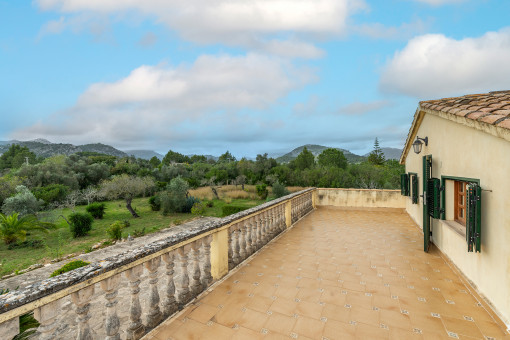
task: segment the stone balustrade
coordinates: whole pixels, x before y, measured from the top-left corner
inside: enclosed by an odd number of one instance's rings
[[[19,316],[32,312],[40,324],[33,338],[40,339],[72,339],[87,340],[103,338],[108,339],[139,339],[163,320],[181,309],[213,283],[219,279],[313,209],[316,189],[307,189],[218,220],[191,228],[172,236],[57,276],[0,296],[0,339],[10,340],[19,333]]]

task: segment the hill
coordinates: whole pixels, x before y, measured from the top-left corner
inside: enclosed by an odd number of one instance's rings
[[[149,160],[154,156],[161,160],[163,159],[164,155],[158,153],[152,150],[125,150],[124,152],[129,155],[138,158]]]
[[[79,152],[95,152],[120,157],[126,157],[127,154],[111,146],[99,143],[80,145],[76,146],[72,144],[52,143],[46,140],[38,139],[31,141],[19,141],[15,140],[11,141],[0,142],[0,154],[6,152],[12,144],[18,144],[27,147],[38,156],[45,157],[49,157],[60,154],[69,155]]]
[[[287,163],[291,161],[297,157],[301,153],[305,147],[316,157],[326,149],[330,148],[330,147],[318,145],[308,144],[296,148],[289,152],[277,158],[276,157],[276,161],[280,163]],[[354,154],[347,150],[339,148],[335,148],[343,152],[349,163],[357,163],[363,161],[365,157]]]

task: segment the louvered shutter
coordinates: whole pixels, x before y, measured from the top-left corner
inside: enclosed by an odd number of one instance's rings
[[[440,180],[437,178],[432,178],[427,181],[427,209],[429,216],[436,219],[440,218]]]
[[[412,175],[411,178],[412,196],[412,202],[413,204],[417,204],[418,202],[418,176],[416,175]]]
[[[474,183],[470,183],[467,187],[466,198],[466,236],[468,247],[468,252],[481,252],[481,188],[478,184]]]
[[[401,195],[408,196],[409,196],[409,175],[407,174],[401,174]]]

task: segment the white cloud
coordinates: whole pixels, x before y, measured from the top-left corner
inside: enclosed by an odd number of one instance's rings
[[[388,107],[395,105],[391,101],[385,100],[376,100],[378,101],[366,102],[367,103],[359,102],[354,102],[347,105],[339,109],[339,113],[343,114],[352,115],[363,115],[363,114],[379,110]]]
[[[336,36],[345,33],[347,20],[352,13],[366,7],[364,0],[210,0],[206,1],[200,0],[146,0],[142,1],[128,0],[123,1],[107,0],[36,0],[42,10],[51,10],[72,16],[81,16],[86,14],[92,17],[113,15],[117,17],[132,18],[128,14],[134,13],[157,21],[178,32],[185,39],[200,43],[223,43],[228,45],[252,48],[259,51],[269,51],[279,55],[318,56],[323,53],[315,47],[302,41],[313,37]]]
[[[374,23],[358,25],[353,27],[352,30],[360,35],[367,36],[374,39],[408,39],[413,36],[419,34],[423,33],[427,28],[430,25],[420,19],[414,21],[409,23],[403,23],[399,26],[387,26],[383,24],[379,23]]]
[[[480,37],[457,40],[449,38],[441,34],[434,34],[424,35],[411,39],[403,50],[397,52],[384,68],[380,80],[380,87],[382,91],[399,93],[422,98],[442,97],[470,93],[483,92],[510,88],[510,28],[506,28],[496,32],[489,32]]]
[[[126,77],[115,82],[93,84],[79,97],[75,106],[57,114],[48,119],[16,132],[13,136],[22,140],[41,135],[57,141],[65,135],[66,141],[81,142],[97,141],[138,145],[140,141],[155,139],[166,141],[171,141],[188,139],[198,132],[201,139],[216,133],[225,134],[224,139],[236,134],[259,135],[259,130],[269,131],[273,116],[255,116],[247,112],[266,109],[278,102],[280,98],[284,97],[291,91],[315,80],[315,75],[310,69],[294,67],[291,63],[282,59],[254,54],[243,56],[218,56],[202,55],[192,65],[184,64],[174,67],[162,65],[154,66],[141,66],[134,70]],[[227,124],[236,126],[234,130],[223,131]]]

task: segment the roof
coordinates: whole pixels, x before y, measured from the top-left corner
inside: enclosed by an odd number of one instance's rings
[[[420,102],[420,107],[464,117],[470,119],[479,121],[509,129],[510,129],[510,90],[508,91],[497,91],[484,94],[478,94],[466,95],[461,97],[447,98],[425,101]]]
[[[399,162],[403,165],[407,155],[416,136],[419,127],[425,114],[432,114],[460,124],[474,128],[504,139],[510,141],[510,90],[504,91],[497,91],[481,94],[472,94],[459,97],[446,98],[434,100],[421,101],[417,109]]]

